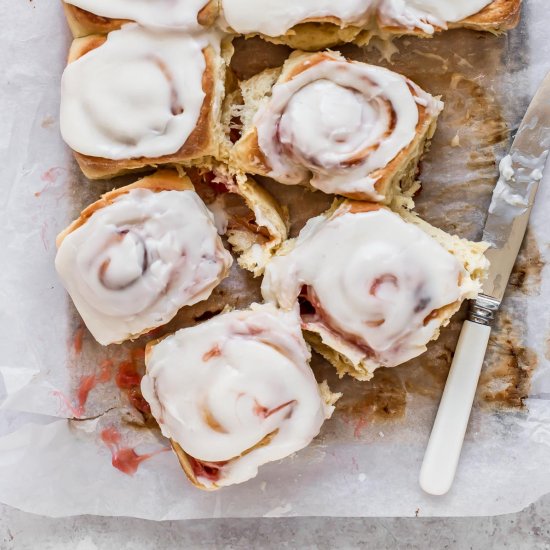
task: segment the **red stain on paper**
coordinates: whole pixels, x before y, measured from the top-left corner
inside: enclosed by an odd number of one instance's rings
[[[102,384],[108,382],[112,377],[112,370],[113,364],[111,360],[106,360],[101,363],[97,374],[87,375],[81,378],[76,393],[76,397],[74,402],[69,399],[63,392],[57,390],[52,393],[60,398],[73,417],[78,418],[82,417],[84,413],[86,404],[90,393],[98,384]]]
[[[40,197],[41,195],[55,184],[57,183],[59,177],[65,172],[65,168],[59,167],[53,167],[45,171],[41,176],[41,181],[45,182],[45,186],[41,190],[34,193],[35,197]]]
[[[151,453],[140,455],[132,448],[122,447],[121,442],[122,438],[120,432],[114,427],[105,428],[101,433],[101,438],[103,442],[109,449],[111,453],[113,467],[130,476],[136,473],[141,463],[151,458],[156,455],[170,450],[167,446]]]
[[[146,400],[142,396],[140,387],[144,369],[143,365],[145,352],[144,348],[137,348],[130,351],[129,358],[118,365],[115,380],[117,386],[126,393],[131,405],[139,411],[145,414],[150,414],[150,407]]]
[[[357,439],[361,438],[363,431],[369,424],[369,420],[365,417],[360,417],[356,422],[354,428],[354,437]]]
[[[346,415],[342,417],[344,423],[353,427],[353,436],[357,439],[361,439],[364,431],[370,424],[370,419],[368,415],[364,415],[356,417],[350,415]]]
[[[98,382],[102,383],[106,383],[111,379],[114,365],[112,360],[106,358],[100,365],[100,370],[98,376]]]
[[[84,327],[81,323],[76,330],[73,337],[73,349],[76,355],[81,354],[83,341],[84,331]]]
[[[94,375],[89,375],[82,378],[79,387],[77,391],[77,402],[78,404],[77,409],[78,413],[77,416],[82,416],[89,394],[98,384],[98,378]]]

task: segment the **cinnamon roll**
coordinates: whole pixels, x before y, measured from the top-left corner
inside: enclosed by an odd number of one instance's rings
[[[169,438],[183,469],[192,483],[199,488],[211,490],[246,481],[256,476],[261,465],[284,458],[306,447],[319,432],[325,420],[331,416],[338,395],[332,395],[325,384],[318,386],[309,365],[310,353],[301,333],[299,316],[295,310],[284,312],[268,304],[253,304],[249,310],[225,313],[194,327],[183,329],[157,343],[149,343],[146,349],[146,372],[140,387],[164,435]]]
[[[72,33],[75,38],[97,33],[104,34],[120,28],[125,23],[131,21],[139,23],[144,26],[177,29],[192,31],[211,26],[214,22],[218,14],[218,0],[64,0],[63,4],[68,23]]]
[[[369,380],[377,367],[393,367],[423,353],[428,342],[438,336],[440,327],[446,325],[464,300],[476,297],[489,264],[483,255],[487,247],[482,243],[472,243],[450,235],[430,226],[408,211],[397,213],[377,204],[345,201],[323,215],[310,220],[297,238],[285,244],[266,269],[262,292],[265,299],[285,309],[292,309],[299,301],[303,327],[312,346],[337,368],[340,375],[348,374],[360,380]]]
[[[297,2],[290,0],[282,0],[275,2],[268,0],[221,0],[224,25],[230,31],[247,35],[259,35],[270,41],[286,44],[294,48],[312,50],[320,49],[344,42],[366,43],[374,35],[388,37],[407,34],[425,36],[431,36],[436,32],[450,28],[464,27],[494,32],[501,32],[514,27],[518,22],[521,4],[521,0],[341,0],[337,2],[330,0],[304,0]]]
[[[229,162],[236,170],[268,176],[287,185],[305,184],[328,193],[335,193],[356,199],[389,202],[400,186],[405,189],[414,182],[418,161],[435,130],[437,117],[443,104],[406,78],[384,68],[347,60],[338,53],[323,52],[312,54],[296,53],[279,69],[266,71],[241,84],[242,101],[230,105],[224,120],[240,120],[242,127],[241,136],[229,152]]]
[[[220,164],[210,169],[188,169],[187,172],[193,183],[198,194],[214,215],[216,225],[220,234],[225,235],[235,254],[240,266],[258,276],[262,274],[266,265],[276,251],[287,238],[289,221],[287,211],[279,205],[275,198],[253,179],[243,174],[231,174],[224,165]]]
[[[221,139],[220,108],[224,85],[225,66],[219,51],[219,44],[211,34],[190,34],[180,31],[145,28],[132,23],[105,36],[93,35],[75,40],[71,48],[68,65],[64,72],[62,80],[60,122],[62,136],[75,153],[76,158],[85,175],[93,179],[110,177],[133,170],[165,164],[195,164],[200,160],[217,154]]]
[[[90,332],[100,344],[106,345],[132,339],[171,320],[180,308],[205,300],[228,273],[232,260],[216,231],[212,216],[194,190],[190,180],[172,171],[164,170],[129,185],[107,193],[101,199],[84,210],[78,219],[59,235],[57,241],[58,249],[55,264],[63,283]]]

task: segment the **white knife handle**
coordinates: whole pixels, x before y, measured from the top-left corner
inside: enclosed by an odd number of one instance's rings
[[[420,485],[425,492],[434,495],[445,495],[453,483],[473,402],[492,327],[465,320],[461,333],[427,448],[420,473]]]

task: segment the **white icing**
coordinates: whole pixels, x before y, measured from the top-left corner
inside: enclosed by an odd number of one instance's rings
[[[396,26],[411,29],[417,28],[428,34],[433,34],[437,27],[445,29],[448,22],[457,22],[477,13],[494,0],[381,0],[378,10],[380,21],[385,25]]]
[[[437,309],[476,294],[480,285],[471,279],[457,258],[419,228],[386,209],[352,213],[346,203],[329,217],[320,216],[309,221],[291,249],[275,258],[267,267],[261,290],[264,298],[285,308],[293,308],[303,286],[308,286],[312,292],[311,303],[318,302],[317,313],[303,316],[304,328],[319,333],[325,343],[343,353],[355,364],[362,362],[372,370],[380,366],[395,366],[422,353],[440,324],[438,319],[427,319]]]
[[[109,33],[106,42],[68,65],[62,78],[60,125],[63,138],[72,149],[83,154],[116,160],[140,157],[158,157],[178,152],[196,126],[205,96],[202,86],[202,80],[206,64],[202,49],[208,45],[207,35],[194,36],[181,32],[146,29],[134,24],[127,24],[120,30]]]
[[[543,176],[543,169],[549,152],[545,150],[540,158],[524,156],[517,154],[515,160],[510,154],[503,157],[499,165],[499,178],[494,189],[489,212],[493,213],[497,211],[500,206],[506,208],[506,205],[514,207],[526,208],[529,203],[531,185],[541,180]],[[514,159],[518,164],[519,169],[517,173],[514,167]],[[515,216],[518,212],[509,212]]]
[[[214,484],[219,487],[243,482],[257,475],[258,467],[268,462],[281,459],[307,446],[318,433],[325,419],[331,416],[333,408],[324,403],[309,364],[310,354],[301,334],[299,316],[295,310],[284,312],[269,304],[253,304],[250,310],[222,314],[200,325],[178,331],[155,346],[146,358],[147,371],[142,381],[142,391],[164,435],[174,440],[192,457],[207,462],[231,461],[221,467],[221,478]],[[271,441],[242,455],[257,445],[272,434]],[[204,486],[214,486],[212,481],[203,477],[198,479]]]
[[[418,28],[429,34],[435,33],[435,27],[446,28],[447,22],[455,22],[475,14],[489,4],[493,0],[340,0],[336,2],[332,0],[279,0],[275,2],[271,0],[222,0],[223,15],[228,25],[235,31],[243,34],[260,33],[270,36],[283,35],[297,24],[310,20],[317,20],[328,17],[337,18],[343,26],[365,26],[373,15],[378,15],[382,24],[411,29]]]
[[[111,18],[132,20],[146,26],[154,26],[171,28],[192,29],[200,28],[197,19],[199,12],[205,7],[209,0],[65,0],[66,2],[99,16]]]
[[[434,115],[442,109],[442,104],[401,75],[380,67],[359,63],[330,59],[314,65],[298,74],[288,81],[273,86],[271,98],[263,104],[255,115],[254,122],[257,129],[259,146],[270,164],[272,177],[282,183],[291,184],[308,183],[324,192],[348,194],[360,192],[373,200],[383,199],[374,188],[377,180],[371,173],[385,166],[415,139],[419,116],[418,105],[423,104]],[[395,115],[392,129],[392,111]]]
[[[135,189],[115,199],[113,203],[98,210],[81,226],[66,236],[61,244],[56,257],[56,268],[76,307],[93,336],[103,345],[122,341],[165,323],[172,319],[180,308],[206,299],[217,285],[226,275],[232,263],[231,255],[225,250],[213,223],[211,215],[194,191],[168,191],[154,192],[144,189]]]
[[[368,20],[372,2],[367,0],[301,0],[222,0],[223,15],[228,25],[235,31],[242,34],[261,33],[270,36],[278,36],[284,34],[295,25],[309,19],[318,19],[326,17],[334,17],[339,19],[343,25],[361,25]]]

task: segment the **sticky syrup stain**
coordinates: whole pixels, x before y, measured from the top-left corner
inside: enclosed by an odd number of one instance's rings
[[[102,441],[109,449],[111,453],[111,460],[112,466],[127,475],[132,476],[137,472],[140,465],[145,461],[159,454],[171,450],[166,446],[154,452],[140,455],[133,448],[123,447],[121,443],[122,439],[121,435],[117,429],[113,427],[109,427],[102,430],[100,437]]]
[[[116,369],[115,382],[117,386],[127,397],[131,405],[141,413],[143,414],[146,420],[150,415],[150,407],[140,391],[141,380],[145,371],[144,360],[145,353],[144,348],[134,348],[129,351],[127,359],[120,362],[116,365]]]
[[[86,375],[80,378],[77,387],[74,400],[69,399],[63,392],[57,390],[52,393],[58,397],[71,415],[75,418],[82,418],[84,414],[86,405],[90,394],[99,384],[104,384],[110,381],[112,377],[113,367],[112,361],[108,360],[104,360],[98,367],[98,372],[90,375]]]
[[[52,167],[47,170],[41,175],[41,181],[46,183],[41,190],[34,193],[34,196],[38,198],[45,192],[54,186],[58,181],[61,175],[65,173],[67,169],[60,167]]]
[[[84,333],[85,329],[83,324],[80,324],[77,328],[74,333],[72,345],[73,350],[76,355],[80,355],[82,351]]]
[[[534,233],[528,229],[524,242],[513,271],[510,278],[509,285],[515,290],[519,291],[525,295],[531,296],[539,294],[542,280],[542,271],[545,266],[545,263],[541,255]]]
[[[498,317],[490,339],[486,361],[480,379],[477,395],[478,401],[501,408],[509,408],[522,409],[524,405],[524,400],[528,398],[532,374],[538,364],[537,354],[522,345],[523,336],[518,328],[517,322],[505,311],[501,311]]]

